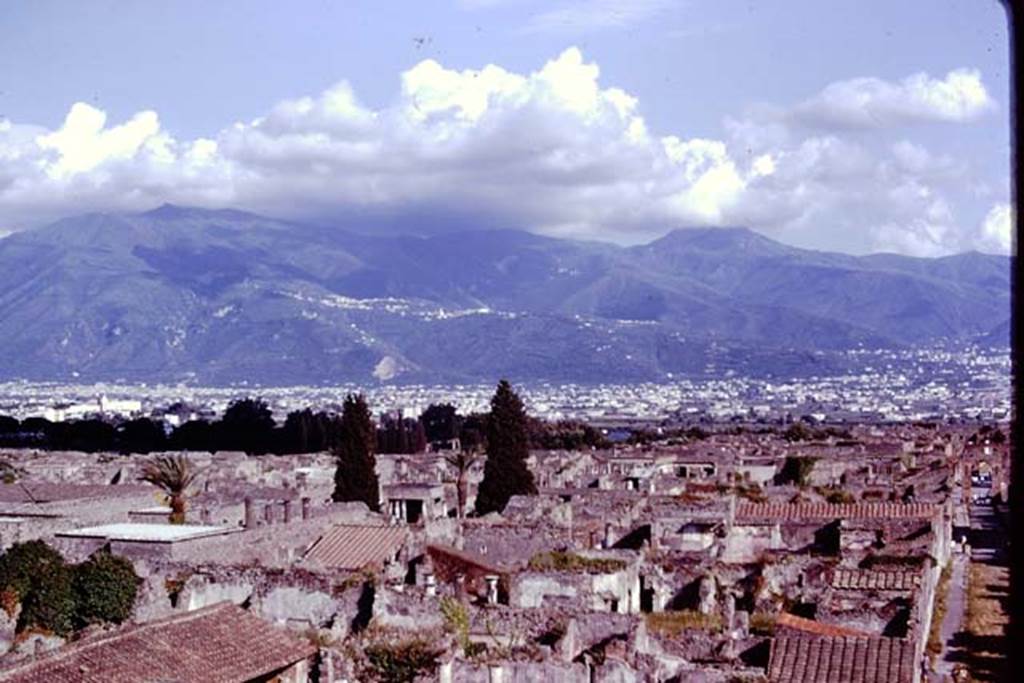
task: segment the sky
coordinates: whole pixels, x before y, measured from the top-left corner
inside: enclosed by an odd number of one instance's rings
[[[970,250],[1009,254],[1011,245],[1009,49],[1004,8],[986,0],[771,0],[464,0],[419,2],[11,0],[0,5],[0,234],[32,228],[75,213],[144,211],[164,203],[249,210],[277,217],[368,231],[516,228],[562,237],[635,244],[690,226],[746,226],[791,245],[859,254],[882,251],[933,257]]]

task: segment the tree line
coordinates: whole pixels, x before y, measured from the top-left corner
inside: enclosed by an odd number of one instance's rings
[[[95,418],[54,422],[38,417],[19,420],[9,416],[0,416],[0,446],[91,452],[148,453],[166,451],[243,451],[253,455],[309,453],[333,451],[342,441],[344,420],[341,413],[333,411],[296,410],[288,414],[283,424],[277,424],[267,403],[259,398],[243,398],[232,402],[219,420],[190,420],[168,432],[160,420],[144,417],[118,421]],[[488,413],[459,414],[453,404],[431,404],[419,417],[405,417],[400,414],[385,415],[374,427],[375,451],[383,453],[413,454],[426,451],[430,444],[453,447],[470,453],[486,450]],[[606,447],[608,443],[601,431],[577,421],[548,422],[528,416],[526,426],[528,443],[531,448],[577,450]]]

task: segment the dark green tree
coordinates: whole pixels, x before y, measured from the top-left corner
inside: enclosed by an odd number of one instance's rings
[[[245,398],[231,402],[218,426],[220,446],[225,449],[242,450],[250,454],[265,454],[271,449],[275,423],[270,409],[266,402],[261,399]]]
[[[72,571],[72,582],[75,600],[75,625],[79,628],[96,623],[120,623],[128,619],[132,613],[140,581],[130,561],[122,557],[113,555],[108,552],[100,551],[95,553],[87,560],[75,566]]]
[[[75,606],[70,570],[60,553],[41,541],[30,541],[25,543],[15,543],[0,559],[0,594],[5,608],[21,602],[21,609],[17,626],[19,632],[29,629],[39,629],[66,636],[72,629]]]
[[[373,511],[379,511],[379,485],[375,470],[376,429],[373,425],[369,409],[363,396],[349,394],[344,401],[341,422],[341,434],[339,442],[333,450],[337,464],[335,475],[335,487],[332,498],[335,502],[357,501],[364,502]]]
[[[184,423],[175,429],[170,438],[169,443],[170,450],[201,451],[215,452],[216,448],[214,427],[208,422],[204,420],[193,420]]]
[[[486,424],[487,446],[487,456],[484,467],[484,477],[479,487],[476,500],[476,512],[481,515],[496,511],[501,513],[513,495],[532,495],[537,493],[532,473],[527,469],[525,461],[529,454],[527,418],[522,402],[507,380],[501,380],[491,401],[491,410]]]
[[[148,453],[165,449],[167,440],[164,430],[161,424],[149,418],[143,417],[128,421],[119,426],[117,432],[118,450],[123,453]]]
[[[420,415],[420,421],[423,425],[427,441],[431,443],[452,440],[459,436],[462,421],[455,408],[451,403],[432,404]]]

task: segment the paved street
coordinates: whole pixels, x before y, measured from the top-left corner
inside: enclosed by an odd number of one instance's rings
[[[960,554],[954,554],[946,602],[947,607],[940,631],[942,640],[945,646],[941,656],[936,659],[936,669],[930,680],[936,683],[951,680],[955,664],[964,661],[964,653],[960,652],[958,643],[963,641],[957,636],[961,631],[966,611],[967,583],[970,562],[995,562],[1001,560],[1005,551],[1003,544],[1003,536],[995,510],[990,504],[978,504],[963,500],[958,486],[954,494],[954,502],[961,511],[966,511],[970,524],[968,542],[971,548],[970,557]],[[971,486],[970,497],[991,495],[993,489]]]

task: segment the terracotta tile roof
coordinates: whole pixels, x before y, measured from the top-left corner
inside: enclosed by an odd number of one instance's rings
[[[910,683],[914,678],[915,666],[914,649],[909,640],[889,638],[780,636],[772,640],[768,669],[768,680],[789,683],[816,683],[820,681],[833,681],[837,683]]]
[[[7,683],[133,683],[163,681],[182,683],[235,683],[261,678],[315,655],[316,646],[264,621],[227,601],[205,608],[87,638],[65,646],[31,661],[0,671],[0,681]]]
[[[805,618],[789,613],[783,612],[777,618],[774,626],[778,629],[789,629],[803,633],[822,636],[837,636],[870,637],[876,635],[865,631],[840,625],[829,624]]]
[[[304,557],[305,562],[332,569],[358,570],[370,565],[383,563],[393,557],[406,541],[408,537],[408,530],[403,526],[337,525],[330,529],[313,544]]]
[[[115,496],[122,496],[146,494],[154,491],[153,487],[146,485],[125,484],[121,485],[93,484],[74,484],[28,481],[9,484],[0,484],[0,503],[45,503]]]
[[[841,568],[833,570],[829,584],[834,588],[853,590],[877,590],[912,591],[920,585],[921,575],[918,570],[896,569],[881,570],[869,569],[850,569]]]
[[[428,544],[425,549],[435,565],[435,571],[442,580],[449,580],[448,574],[455,574],[451,567],[456,567],[473,570],[487,574],[506,574],[508,570],[489,562],[481,555],[460,550],[450,546],[441,544]],[[443,572],[444,576],[440,576]]]
[[[752,503],[746,502],[737,504],[736,518],[751,521],[774,520],[780,521],[795,520],[874,519],[930,519],[941,510],[940,506],[926,503],[912,503],[908,504],[883,502],[871,503],[864,502],[844,504],[814,503]]]

